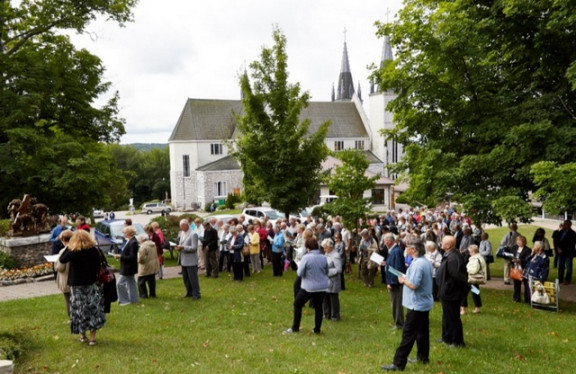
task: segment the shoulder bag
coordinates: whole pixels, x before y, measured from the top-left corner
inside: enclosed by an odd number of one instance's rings
[[[100,257],[100,266],[98,274],[98,279],[101,283],[105,284],[111,282],[116,279],[112,271],[108,266],[106,261],[102,255],[101,251],[98,249],[96,249]]]
[[[510,269],[510,278],[518,281],[522,281],[523,279],[522,273],[522,269],[520,265],[516,265]]]

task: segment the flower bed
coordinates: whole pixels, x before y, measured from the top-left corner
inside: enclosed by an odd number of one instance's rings
[[[36,265],[31,267],[27,267],[20,269],[0,269],[0,285],[9,285],[27,282],[35,281],[36,278],[43,276],[52,274],[53,270],[52,263],[42,263],[44,264]]]

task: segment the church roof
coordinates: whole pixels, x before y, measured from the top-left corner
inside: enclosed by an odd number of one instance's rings
[[[205,140],[222,140],[231,138],[236,125],[235,118],[235,113],[240,113],[242,108],[240,100],[217,100],[195,99],[188,99],[173,131],[168,141]]]
[[[240,100],[222,100],[188,99],[169,140],[170,142],[186,141],[223,140],[232,139],[236,127],[235,114],[241,115],[243,110]],[[328,120],[332,122],[326,138],[368,138],[369,136],[354,102],[310,102],[308,107],[303,109],[300,116],[300,120],[307,118],[311,120],[310,132],[316,132],[322,123]]]
[[[365,150],[363,153],[368,160],[370,164],[375,164],[380,163],[378,164],[383,164],[383,161],[378,158],[371,150]]]
[[[229,155],[210,163],[196,169],[196,171],[204,171],[202,172],[211,171],[221,171],[236,170],[240,170],[240,165],[233,157]]]

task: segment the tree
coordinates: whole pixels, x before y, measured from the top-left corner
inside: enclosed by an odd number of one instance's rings
[[[240,134],[236,140],[232,155],[240,162],[244,177],[245,198],[250,202],[259,201],[268,201],[271,206],[288,214],[308,205],[318,189],[320,178],[320,167],[328,152],[324,142],[330,123],[325,121],[315,133],[310,133],[310,119],[299,120],[299,116],[303,108],[307,107],[309,100],[308,92],[301,93],[300,85],[288,83],[286,39],[279,29],[275,27],[273,34],[275,45],[271,48],[262,48],[261,59],[250,64],[252,84],[246,72],[239,78],[243,95],[242,103],[243,114],[237,116],[237,126]]]
[[[557,165],[557,163],[549,161],[543,161],[532,165],[531,169],[534,179],[535,184],[540,187],[534,192],[534,197],[543,201],[543,210],[556,214],[560,214],[567,211],[572,212],[576,211],[576,196],[574,192],[576,189],[576,163],[569,163],[561,165]]]
[[[125,205],[130,197],[134,198],[136,207],[147,201],[154,200],[165,200],[166,192],[170,190],[169,161],[169,151],[168,147],[160,148],[154,148],[147,150],[141,150],[131,145],[110,144],[106,148],[116,161],[116,165],[127,182],[127,186],[128,190],[125,199],[121,201],[120,205]]]
[[[396,60],[383,66],[376,74],[382,87],[394,90],[398,96],[388,107],[394,114],[396,127],[384,134],[388,137],[396,137],[406,148],[406,157],[394,168],[411,184],[406,194],[411,204],[420,201],[432,205],[446,199],[446,193],[454,193],[453,200],[461,202],[474,218],[483,222],[499,223],[514,213],[497,210],[510,205],[493,203],[502,198],[516,197],[515,201],[517,219],[526,219],[528,194],[535,187],[529,171],[532,165],[540,161],[570,162],[575,160],[576,128],[574,124],[576,109],[576,40],[573,35],[576,19],[569,3],[549,0],[533,2],[511,0],[495,2],[470,0],[449,1],[408,0],[393,24],[380,24],[379,34],[389,35],[396,50]]]
[[[99,195],[111,185],[103,178],[117,176],[113,159],[100,155],[97,142],[116,142],[124,132],[123,120],[118,117],[118,93],[112,94],[103,106],[97,108],[94,102],[108,91],[110,84],[102,81],[104,68],[99,58],[84,50],[77,50],[63,31],[83,32],[89,22],[101,15],[123,24],[131,19],[131,9],[136,0],[88,0],[79,2],[71,0],[16,1],[0,0],[0,105],[0,162],[3,166],[0,175],[0,202],[4,207],[8,200],[29,193],[48,205],[54,211],[81,211],[105,203]],[[63,186],[75,187],[65,191],[57,190]],[[85,165],[82,169],[74,169],[78,163]],[[80,187],[85,187],[94,193],[86,193]],[[61,180],[64,174],[68,180]]]
[[[335,167],[326,178],[326,182],[329,188],[339,198],[334,201],[325,205],[325,209],[329,211],[332,215],[340,215],[345,226],[351,228],[356,227],[357,219],[364,216],[366,212],[370,210],[371,204],[371,198],[363,198],[364,191],[373,189],[378,176],[366,177],[366,172],[369,166],[369,162],[362,152],[357,150],[349,149],[336,152],[336,157],[343,162],[341,165]]]

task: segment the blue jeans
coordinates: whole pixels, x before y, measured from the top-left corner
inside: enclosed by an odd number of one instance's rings
[[[573,258],[564,256],[559,254],[558,259],[558,278],[560,283],[566,282],[571,283],[572,278],[573,262]],[[566,271],[566,274],[563,273]]]
[[[135,277],[134,275],[128,276],[124,275],[120,275],[118,279],[117,285],[118,299],[119,304],[138,303],[139,299]]]

